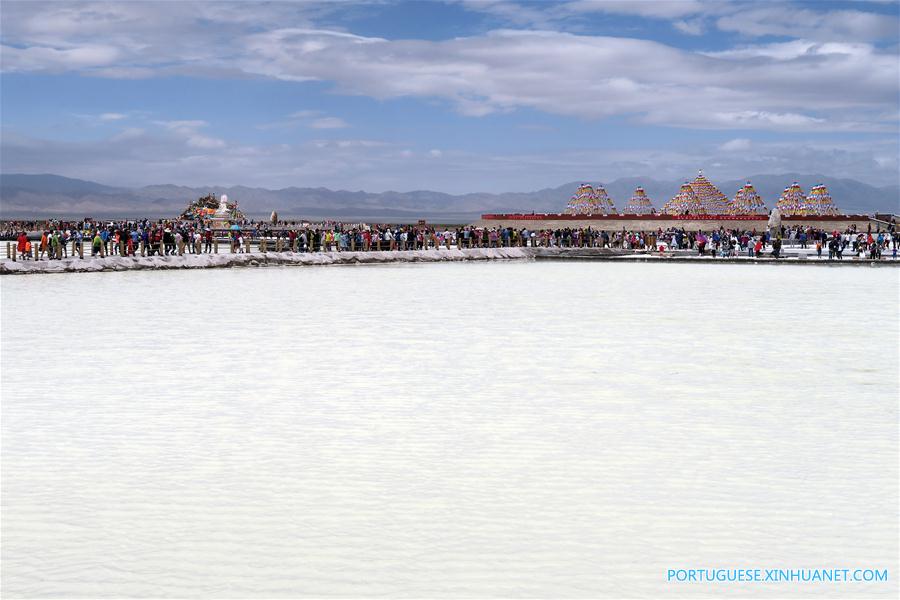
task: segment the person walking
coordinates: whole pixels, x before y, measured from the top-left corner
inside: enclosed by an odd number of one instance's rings
[[[19,253],[22,260],[26,260],[26,249],[28,245],[28,239],[26,234],[23,230],[19,235],[17,239],[17,250]]]
[[[95,234],[92,240],[92,249],[91,256],[93,257],[98,255],[103,256],[102,248],[104,243],[99,231],[95,231]]]
[[[55,229],[50,236],[50,259],[61,259],[60,243],[59,232]]]

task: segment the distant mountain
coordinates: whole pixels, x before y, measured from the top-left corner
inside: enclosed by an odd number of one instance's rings
[[[23,175],[19,174],[2,174],[0,178],[0,188],[2,188],[2,197],[21,191],[27,192],[36,191],[47,194],[58,194],[73,197],[79,197],[92,194],[113,194],[121,190],[94,182],[48,174]]]
[[[291,187],[277,190],[239,186],[186,187],[166,184],[132,188],[112,187],[93,182],[53,175],[3,174],[0,178],[0,218],[7,219],[55,216],[65,218],[128,216],[169,217],[179,214],[192,201],[211,192],[229,194],[249,217],[264,218],[274,209],[284,218],[320,218],[389,220],[406,221],[422,218],[450,222],[469,221],[486,212],[558,212],[565,208],[566,203],[581,182],[569,182],[557,187],[528,192],[450,194],[423,190],[404,192],[389,191],[380,193],[312,188]],[[839,208],[848,213],[900,212],[900,186],[876,187],[851,179],[839,179],[817,174],[788,173],[780,175],[760,174],[743,179],[714,183],[730,198],[748,180],[752,181],[768,206],[772,206],[784,188],[797,180],[805,190],[820,182],[827,186]],[[619,210],[624,206],[638,185],[643,186],[655,206],[659,208],[678,191],[682,181],[662,181],[647,177],[629,177],[603,183]]]

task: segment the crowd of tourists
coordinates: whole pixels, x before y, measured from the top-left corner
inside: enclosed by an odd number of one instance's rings
[[[798,227],[783,227],[776,232],[721,228],[707,232],[672,228],[653,232],[580,228],[536,229],[505,227],[351,224],[332,222],[317,223],[282,222],[271,224],[250,222],[227,231],[214,231],[202,222],[144,220],[99,223],[87,221],[78,222],[6,223],[4,235],[16,240],[15,248],[20,258],[61,259],[70,255],[100,257],[111,255],[135,256],[174,255],[222,252],[246,253],[254,242],[260,250],[302,252],[331,251],[389,251],[452,248],[543,247],[582,247],[631,249],[661,252],[688,250],[715,257],[766,256],[780,257],[783,247],[815,248],[818,256],[841,260],[848,249],[858,257],[879,258],[889,252],[895,257],[900,243],[900,233],[893,230],[859,232],[852,228],[842,232]],[[35,228],[29,237],[27,226]]]
[[[779,232],[759,232],[734,229],[729,230],[721,229],[708,233],[669,229],[659,237],[666,242],[667,248],[696,250],[699,254],[726,257],[745,255],[749,257],[761,257],[767,254],[779,258],[784,247],[815,248],[817,257],[821,258],[825,254],[831,259],[841,260],[848,247],[858,257],[879,259],[888,251],[895,259],[900,248],[900,232],[893,231],[859,232],[852,228],[842,232],[800,227],[784,228]]]

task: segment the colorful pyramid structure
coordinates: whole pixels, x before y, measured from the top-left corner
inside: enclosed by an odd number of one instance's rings
[[[626,205],[623,210],[623,214],[631,214],[642,215],[651,214],[654,212],[654,208],[650,200],[645,191],[642,187],[637,187],[634,194]]]
[[[690,184],[696,196],[701,208],[700,214],[725,214],[729,212],[730,208],[728,199],[712,182],[703,175],[702,170],[700,170],[697,176]]]
[[[805,215],[807,210],[807,200],[806,196],[798,182],[794,182],[792,185],[785,189],[781,196],[776,204],[776,208],[778,208],[781,216]]]
[[[584,214],[593,214],[595,194],[593,187],[589,184],[582,184],[571,198],[568,203],[565,214],[581,215]]]
[[[595,189],[596,200],[595,201],[600,213],[603,214],[614,214],[616,211],[613,201],[603,186],[599,185]]]
[[[671,215],[696,214],[703,214],[703,209],[701,203],[694,190],[693,186],[689,182],[685,182],[681,187],[678,193],[663,206],[662,212]]]
[[[742,215],[764,215],[769,213],[764,203],[752,184],[748,181],[742,188],[737,191],[729,208],[729,214]]]
[[[608,214],[615,212],[615,208],[605,189],[599,185],[595,188],[589,184],[582,184],[570,200],[564,214],[579,215]]]
[[[818,184],[811,189],[809,194],[806,199],[806,215],[838,215],[839,211],[833,202],[832,198],[828,192],[827,187],[822,184]]]

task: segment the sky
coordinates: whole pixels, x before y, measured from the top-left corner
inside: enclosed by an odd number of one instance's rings
[[[376,192],[426,189],[452,193],[530,191],[574,181],[608,182],[620,177],[691,178],[700,168],[715,181],[766,173],[802,172],[853,178],[878,186],[900,184],[900,5],[897,1],[723,2],[708,0],[531,2],[510,0],[291,2],[20,2],[0,1],[0,169],[4,173],[50,173],[124,186],[157,184],[325,187]]]

